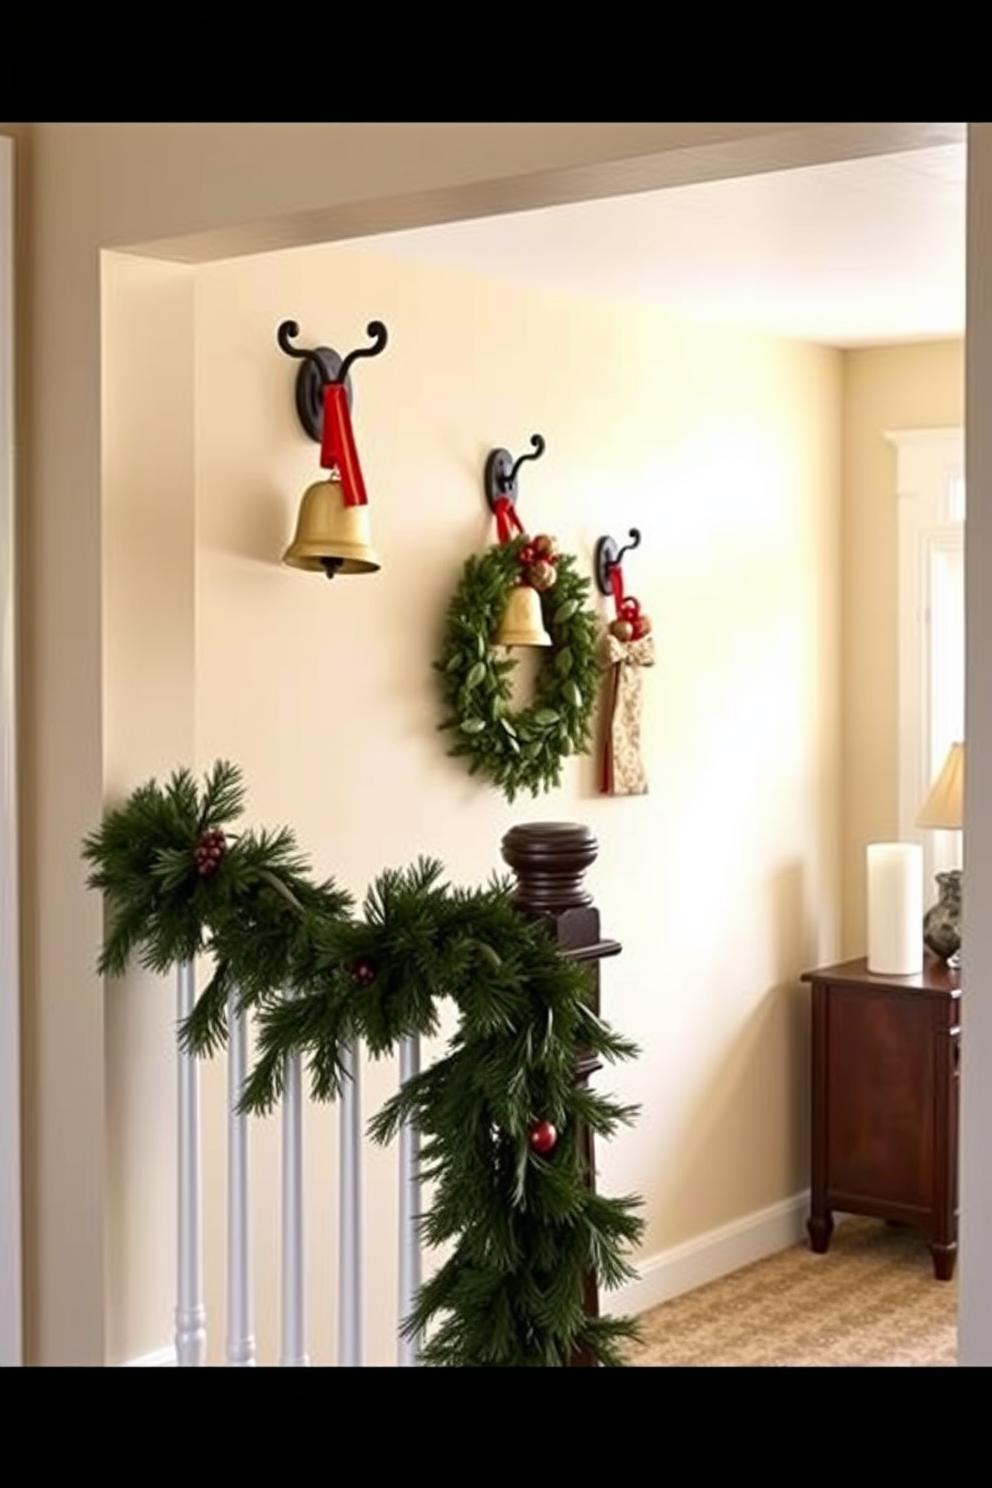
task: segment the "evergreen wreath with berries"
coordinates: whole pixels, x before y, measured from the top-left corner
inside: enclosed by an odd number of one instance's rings
[[[468,558],[446,614],[440,655],[435,664],[447,713],[438,727],[455,735],[449,754],[467,759],[470,774],[484,773],[512,803],[517,793],[526,789],[534,796],[559,785],[564,758],[588,751],[599,682],[596,621],[586,606],[591,580],[578,574],[574,556],[556,553],[550,537],[521,534]],[[511,706],[511,678],[516,662],[495,652],[495,638],[512,590],[522,581],[531,584],[540,594],[543,622],[553,644],[542,649],[533,702],[515,712]]]
[[[82,844],[91,886],[105,893],[110,918],[97,969],[120,976],[133,957],[158,972],[196,956],[210,957],[213,973],[178,1035],[187,1053],[211,1055],[227,1044],[229,998],[255,1018],[257,1060],[244,1086],[242,1109],[265,1115],[280,1098],[287,1055],[301,1055],[315,1100],[333,1100],[342,1089],[347,1045],[359,1038],[374,1058],[390,1054],[405,1035],[436,1036],[442,998],[454,999],[461,1019],[443,1057],[406,1082],[370,1123],[372,1138],[386,1143],[407,1120],[422,1134],[422,1175],[435,1186],[420,1232],[427,1246],[449,1246],[449,1257],[421,1289],[403,1332],[417,1341],[421,1362],[435,1365],[562,1366],[582,1351],[603,1365],[623,1363],[622,1343],[637,1335],[631,1319],[585,1315],[582,1284],[590,1273],[607,1290],[634,1276],[625,1253],[642,1235],[637,1199],[597,1196],[588,1180],[583,1126],[606,1138],[637,1113],[574,1081],[577,1050],[610,1062],[636,1056],[636,1048],[591,1012],[585,970],[561,955],[541,925],[513,909],[507,884],[494,880],[486,889],[453,889],[432,859],[382,873],[367,892],[361,916],[333,881],[314,882],[289,830],[234,832],[245,798],[238,769],[222,760],[208,773],[201,789],[187,769],[141,787]]]

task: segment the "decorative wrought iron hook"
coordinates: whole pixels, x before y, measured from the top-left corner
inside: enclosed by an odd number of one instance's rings
[[[546,445],[542,435],[534,434],[531,438],[532,452],[521,455],[515,462],[508,451],[502,448],[493,449],[487,457],[484,475],[484,486],[487,502],[494,510],[498,500],[503,497],[514,506],[518,497],[517,476],[520,467],[525,461],[539,459],[544,453]]]
[[[280,323],[277,332],[277,341],[280,348],[287,356],[301,361],[296,383],[296,407],[301,424],[310,438],[319,443],[322,438],[323,416],[323,389],[329,382],[345,385],[349,408],[353,399],[349,370],[355,359],[379,355],[388,343],[387,327],[380,321],[369,322],[367,331],[375,343],[370,347],[354,349],[344,359],[330,347],[298,348],[290,343],[300,332],[299,324],[291,319]]]
[[[520,467],[525,461],[539,459],[545,451],[545,440],[538,434],[533,434],[530,441],[534,452],[519,456],[513,464],[508,477],[508,484],[514,484]]]
[[[290,342],[301,333],[299,324],[293,320],[288,320],[281,323],[277,330],[277,341],[280,348],[285,354],[294,359],[304,359],[314,365],[322,375],[324,371],[323,348],[311,349],[294,347]],[[329,375],[327,380],[332,380]]]
[[[628,536],[632,540],[619,549],[613,562],[617,564],[622,563],[623,558],[626,553],[635,549],[640,545],[641,539],[641,533],[639,529],[633,528],[628,529]]]
[[[621,565],[623,556],[639,546],[641,541],[640,529],[632,528],[627,531],[631,541],[619,549],[613,537],[605,536],[599,539],[595,552],[595,573],[598,590],[604,595],[608,596],[612,590],[610,571]]]
[[[377,356],[385,349],[388,341],[388,332],[384,323],[375,319],[367,325],[366,332],[373,340],[374,344],[370,347],[355,349],[348,353],[341,364],[338,375],[333,380],[343,383],[347,378],[349,370],[354,361],[360,358],[369,358]]]

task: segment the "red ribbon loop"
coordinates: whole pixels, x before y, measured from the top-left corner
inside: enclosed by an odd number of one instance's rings
[[[346,387],[339,383],[326,383],[323,390],[323,421],[321,455],[321,465],[328,469],[338,468],[343,494],[344,506],[349,507],[367,505],[367,497],[352,430]]]
[[[502,543],[509,541],[512,537],[515,529],[517,534],[523,534],[524,530],[513,505],[507,496],[499,496],[496,501],[494,508],[497,524],[497,531],[498,541]]]

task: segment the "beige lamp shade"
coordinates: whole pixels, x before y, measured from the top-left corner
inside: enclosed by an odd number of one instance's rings
[[[920,827],[950,830],[963,828],[963,807],[965,748],[963,742],[955,742],[951,746],[942,768],[916,818],[916,825]]]

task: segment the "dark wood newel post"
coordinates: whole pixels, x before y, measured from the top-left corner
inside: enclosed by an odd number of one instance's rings
[[[512,901],[523,914],[542,920],[563,954],[587,967],[590,1007],[598,1017],[600,1009],[600,960],[619,953],[622,948],[618,942],[600,938],[600,914],[583,882],[586,870],[597,860],[598,840],[586,826],[569,823],[533,823],[512,827],[502,839],[502,855],[516,877]],[[594,1056],[581,1050],[575,1050],[575,1076],[577,1083],[587,1086],[590,1078],[601,1066]],[[586,1183],[595,1188],[595,1157],[593,1133],[584,1127],[579,1137],[586,1162]],[[585,1279],[584,1300],[586,1314],[594,1318],[600,1313],[596,1277],[590,1273]],[[588,1350],[580,1350],[569,1362],[574,1366],[594,1366],[596,1362]]]

